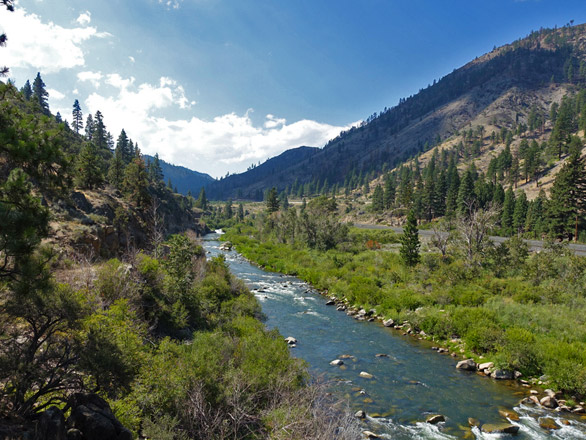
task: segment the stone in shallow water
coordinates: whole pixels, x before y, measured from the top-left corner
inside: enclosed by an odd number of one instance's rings
[[[330,365],[335,366],[340,366],[344,364],[344,362],[343,361],[339,359],[336,359],[332,361],[331,360]]]
[[[553,397],[549,396],[545,396],[540,400],[540,404],[545,407],[550,409],[554,409],[558,407],[558,403],[556,399]]]
[[[511,410],[504,409],[500,409],[499,412],[500,415],[510,420],[517,421],[519,420],[519,416],[515,411]]]
[[[456,367],[457,369],[461,369],[467,371],[475,371],[476,369],[476,363],[471,359],[467,359],[457,363]]]
[[[369,379],[373,378],[373,375],[367,372],[361,371],[363,372],[360,372],[359,376],[363,378]]]
[[[560,429],[560,427],[553,419],[548,417],[544,417],[539,419],[539,423],[541,428],[549,430],[555,430]]]
[[[363,431],[363,435],[367,437],[367,438],[376,439],[381,438],[378,435],[370,431]]]
[[[469,419],[468,417],[468,423],[470,427],[479,427],[480,425],[480,421],[474,418],[470,417]]]
[[[360,410],[355,413],[355,417],[362,419],[364,419],[366,417],[366,413],[362,410]]]
[[[445,421],[445,417],[442,415],[436,414],[438,415],[432,415],[427,418],[426,422],[430,424],[436,424],[440,422],[444,422]]]
[[[519,427],[511,424],[504,423],[498,424],[486,424],[482,426],[482,431],[486,433],[500,433],[513,434],[517,434],[519,430]]]
[[[290,345],[295,344],[298,342],[294,337],[290,336],[286,338],[285,337],[285,342]]]

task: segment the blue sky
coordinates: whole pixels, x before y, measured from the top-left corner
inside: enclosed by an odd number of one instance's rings
[[[146,154],[158,153],[165,160],[216,176],[245,170],[248,166],[300,145],[322,146],[333,136],[376,111],[392,105],[496,46],[511,42],[541,27],[563,26],[573,19],[576,24],[586,22],[586,8],[583,0],[132,0],[18,0],[15,13],[0,11],[0,29],[8,33],[8,47],[0,49],[0,64],[11,66],[11,76],[19,87],[39,70],[50,92],[51,109],[70,119],[72,101],[78,98],[85,114],[101,110],[108,128],[116,138],[123,127]]]

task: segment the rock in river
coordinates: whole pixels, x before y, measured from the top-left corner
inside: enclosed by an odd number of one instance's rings
[[[476,369],[476,363],[471,359],[467,359],[462,361],[461,361],[457,364],[456,368],[468,371],[475,371]]]
[[[362,410],[360,410],[356,412],[355,415],[356,418],[364,419],[366,417],[366,413]]]
[[[336,359],[332,361],[331,360],[330,365],[335,366],[340,366],[344,364],[344,362],[343,361],[339,359]]]
[[[540,400],[540,404],[545,407],[550,409],[554,409],[558,407],[558,403],[556,399],[553,397],[549,396],[545,396]]]
[[[373,378],[373,375],[367,372],[361,371],[363,372],[360,372],[359,376],[363,378],[369,379]]]
[[[290,345],[295,344],[297,343],[297,339],[293,338],[295,337],[288,336],[290,337],[285,338],[285,342]]]
[[[440,422],[444,422],[445,421],[445,417],[443,415],[439,415],[432,415],[427,418],[426,422],[430,424],[436,424]]]
[[[486,424],[482,426],[482,431],[486,433],[494,433],[517,434],[519,430],[519,427],[511,424],[502,423],[504,424]]]
[[[390,319],[383,321],[383,325],[386,327],[390,327],[394,325],[394,321],[393,319]]]

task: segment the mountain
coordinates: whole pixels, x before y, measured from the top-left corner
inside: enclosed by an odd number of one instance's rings
[[[165,182],[166,182],[170,179],[174,188],[177,187],[177,192],[186,195],[190,191],[195,198],[203,187],[215,181],[214,178],[207,174],[194,171],[184,167],[171,164],[159,159],[163,173]],[[152,156],[144,155],[144,158],[147,163],[154,159]]]
[[[552,103],[586,82],[586,24],[555,29],[542,29],[510,44],[495,49],[447,75],[416,94],[400,101],[398,105],[374,114],[358,127],[354,127],[332,140],[322,149],[314,150],[310,156],[297,155],[287,156],[290,161],[279,172],[254,174],[254,169],[241,174],[233,175],[208,185],[208,196],[214,198],[242,197],[256,199],[263,190],[274,186],[282,190],[296,181],[300,184],[311,182],[319,188],[326,178],[329,184],[345,184],[352,176],[375,175],[392,168],[417,154],[422,153],[475,124],[483,124],[486,133],[512,127],[519,123],[527,123],[532,106],[545,115]]]
[[[213,182],[206,187],[206,194],[210,197],[218,199],[231,198],[241,199],[242,198],[262,200],[263,196],[263,191],[268,187],[266,182],[277,182],[273,185],[283,188],[290,183],[281,179],[293,164],[308,162],[313,157],[321,152],[319,148],[304,146],[288,150],[277,156],[268,160],[244,173],[232,175]]]

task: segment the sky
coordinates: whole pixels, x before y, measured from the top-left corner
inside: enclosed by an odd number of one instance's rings
[[[40,73],[48,89],[50,109],[70,121],[73,102],[78,99],[85,117],[100,110],[108,129],[116,139],[123,128],[145,154],[157,154],[166,161],[218,177],[239,172],[291,148],[303,145],[321,147],[342,131],[423,88],[484,53],[522,37],[539,28],[586,23],[585,0],[104,0],[17,0],[14,13],[0,9],[0,31],[8,35],[7,47],[0,48],[0,65],[10,67],[10,77],[19,88]]]

